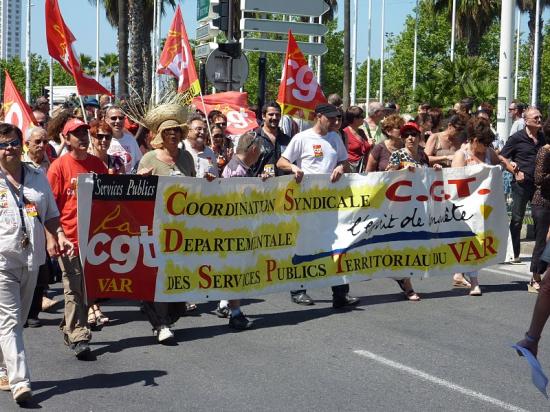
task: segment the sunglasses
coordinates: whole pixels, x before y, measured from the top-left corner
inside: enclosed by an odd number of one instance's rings
[[[123,121],[125,118],[125,116],[111,116],[110,119],[111,121],[115,121],[118,120]]]
[[[0,149],[6,149],[9,147],[16,148],[20,146],[21,145],[21,141],[19,139],[15,139],[9,142],[0,143]]]
[[[221,127],[226,127],[227,125],[227,123],[225,122],[218,122],[220,123],[215,123],[216,126]]]
[[[107,134],[103,134],[97,133],[95,137],[96,139],[101,140],[105,139],[106,140],[111,140],[112,136],[113,135]]]
[[[415,137],[415,138],[420,136],[421,135],[415,132],[404,132],[403,136],[401,137],[405,138],[410,137]]]

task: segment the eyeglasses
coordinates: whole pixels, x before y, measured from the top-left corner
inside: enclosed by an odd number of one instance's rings
[[[0,149],[6,149],[9,147],[16,148],[20,146],[21,145],[21,141],[18,139],[14,139],[13,141],[0,143]]]
[[[415,132],[404,132],[402,136],[402,138],[413,137],[417,138],[418,137],[421,135]]]
[[[111,116],[110,119],[111,121],[115,121],[118,120],[123,121],[125,118],[125,116]]]
[[[217,126],[220,127],[226,127],[227,125],[227,123],[225,122],[219,122],[214,124]]]
[[[106,140],[111,140],[112,136],[113,135],[107,134],[103,134],[97,133],[95,137],[96,139],[101,140],[105,139]]]

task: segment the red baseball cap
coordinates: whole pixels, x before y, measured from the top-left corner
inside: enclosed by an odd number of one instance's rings
[[[400,128],[400,134],[402,135],[408,130],[413,130],[421,134],[421,130],[418,125],[414,122],[411,121],[406,123]]]
[[[62,132],[64,136],[68,136],[69,133],[73,132],[82,127],[89,129],[90,127],[88,124],[84,122],[77,118],[71,118],[65,125]]]

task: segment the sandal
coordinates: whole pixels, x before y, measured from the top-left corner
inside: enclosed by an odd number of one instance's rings
[[[527,287],[528,293],[539,293],[540,287],[540,280],[538,281],[536,281],[533,277],[529,283],[528,283]]]
[[[415,289],[407,289],[405,284],[406,280],[404,279],[399,279],[401,280],[396,280],[396,281],[403,292],[405,299],[412,302],[416,302],[421,300],[420,296],[413,290]]]
[[[95,324],[99,326],[105,325],[105,324],[109,323],[109,318],[103,314],[98,304],[93,304],[90,308],[90,310],[93,310],[94,318],[95,316]]]
[[[460,278],[456,277],[453,276],[453,288],[464,288],[469,289],[471,288],[471,284],[462,274]]]
[[[527,333],[525,333],[525,338],[521,341],[516,344],[516,345],[528,350],[532,353],[535,358],[537,357],[538,348],[538,344],[540,337],[536,338],[531,336]],[[522,352],[518,350],[516,350],[518,356],[522,357],[524,356]],[[534,345],[534,348],[531,347]]]
[[[97,321],[96,316],[94,311],[93,306],[90,306],[88,310],[88,317],[87,322],[90,327],[94,327],[97,323]]]

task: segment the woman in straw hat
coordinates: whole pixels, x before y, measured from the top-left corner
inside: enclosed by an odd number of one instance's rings
[[[179,145],[186,136],[189,128],[186,123],[187,111],[183,106],[175,104],[166,104],[158,106],[150,111],[143,120],[147,128],[156,134],[151,143],[153,150],[145,154],[138,165],[138,174],[150,174],[162,176],[188,176],[195,177],[194,161],[192,155]],[[143,307],[144,311],[147,316],[160,343],[167,343],[175,337],[170,328],[186,310],[186,302],[144,302]]]

